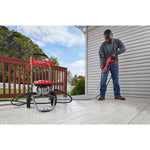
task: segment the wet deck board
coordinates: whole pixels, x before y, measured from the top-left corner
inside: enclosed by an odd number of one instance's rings
[[[75,97],[79,100],[74,100],[70,103],[66,104],[62,104],[58,103],[53,111],[45,113],[37,112],[33,105],[31,109],[27,109],[25,105],[19,107],[11,105],[5,106],[1,106],[1,105],[5,103],[0,103],[0,124],[149,124],[150,122],[150,100],[126,98],[128,99],[124,101],[114,100],[115,99],[109,97],[105,100],[103,101],[99,101],[96,99],[86,100],[82,100],[90,97],[88,96],[77,96],[79,97]]]

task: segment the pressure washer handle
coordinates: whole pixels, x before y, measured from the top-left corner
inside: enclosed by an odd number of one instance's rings
[[[103,70],[103,74],[105,74],[107,71],[108,66],[110,62],[114,62],[115,60],[114,58],[113,60],[111,56],[107,59],[106,64]]]
[[[33,53],[35,54],[32,54],[31,58],[35,59],[34,58],[35,55],[41,56],[43,56],[46,57],[49,61],[49,57],[47,55],[38,53]]]

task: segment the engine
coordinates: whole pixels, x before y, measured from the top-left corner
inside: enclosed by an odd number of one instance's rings
[[[45,80],[37,80],[39,81],[34,81],[34,85],[37,86],[37,94],[42,96],[46,95],[52,91],[52,82]]]

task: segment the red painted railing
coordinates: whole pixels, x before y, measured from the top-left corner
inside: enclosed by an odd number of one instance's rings
[[[0,67],[2,74],[2,87],[3,89],[1,93],[0,94],[0,98],[6,98],[13,97],[19,94],[24,93],[29,90],[30,86],[30,72],[27,71],[27,65],[29,65],[31,63],[27,60],[3,56],[0,56]],[[67,68],[58,66],[52,66],[51,69],[51,79],[53,83],[53,88],[63,90],[63,91],[67,92]],[[48,80],[49,78],[49,74],[48,67],[44,66],[35,66],[34,64],[33,75],[33,81],[40,80]],[[8,88],[7,89],[6,84],[8,84]],[[60,94],[58,91],[57,94]]]

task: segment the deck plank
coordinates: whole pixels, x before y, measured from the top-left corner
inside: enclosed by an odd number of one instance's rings
[[[5,106],[1,106],[1,104],[5,104],[6,102],[4,103],[0,102],[0,124],[149,124],[150,122],[150,101],[142,99],[137,99],[129,98],[125,101],[114,100],[113,98],[107,98],[107,99],[103,101],[99,101],[95,99],[87,100],[88,96],[77,96],[79,97],[75,97],[79,100],[74,100],[70,103],[66,104],[62,104],[58,103],[53,111],[45,113],[41,113],[36,111],[33,105],[29,110],[27,109],[25,105],[19,107],[11,105]]]
[[[141,113],[134,118],[130,123],[131,124],[150,124],[150,104],[146,105],[145,109],[143,109]]]

